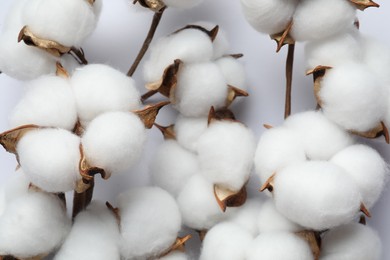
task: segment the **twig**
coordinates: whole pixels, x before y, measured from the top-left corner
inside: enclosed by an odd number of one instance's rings
[[[164,12],[166,8],[164,7],[159,11],[154,14],[152,22],[149,31],[139,52],[135,60],[132,65],[127,74],[130,78],[134,74],[138,66],[148,49],[150,44],[153,39],[154,35],[162,17]]]
[[[295,44],[289,44],[288,47],[288,52],[286,62],[286,88],[285,107],[285,112],[284,117],[287,118],[291,113],[291,100],[292,84],[293,72],[294,52],[295,48]]]
[[[85,191],[81,193],[74,192],[73,206],[72,219],[73,219],[90,204],[91,201],[93,196],[94,184],[94,180],[92,179],[89,184],[90,184],[90,187]]]

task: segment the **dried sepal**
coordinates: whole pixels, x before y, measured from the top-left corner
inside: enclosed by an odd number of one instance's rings
[[[199,25],[195,25],[191,24],[190,25],[186,25],[186,26],[178,30],[173,33],[174,34],[187,29],[195,29],[199,30],[203,32],[209,36],[211,41],[214,41],[216,38],[218,34],[219,30],[219,26],[217,25],[212,29],[211,30],[207,30],[207,29]]]
[[[81,143],[79,148],[80,152],[79,171],[82,178],[86,184],[93,180],[96,174],[100,174],[103,179],[108,180],[111,175],[110,173],[101,168],[93,166],[90,165],[87,160],[83,149],[83,145]]]
[[[362,202],[360,206],[360,211],[366,216],[370,218],[371,218],[371,214],[370,213],[366,207]]]
[[[263,127],[268,130],[274,128],[272,125],[268,124],[263,124]]]
[[[381,6],[375,2],[371,0],[348,0],[351,2],[360,10],[364,11],[367,8],[371,7],[375,7],[379,8]]]
[[[44,192],[44,190],[43,190],[37,186],[32,183],[30,183],[28,189],[29,191],[38,192]]]
[[[185,252],[185,244],[188,240],[192,238],[192,235],[188,235],[183,237],[178,237],[170,248],[165,252],[158,257],[160,258],[166,256],[175,251],[178,251]]]
[[[121,223],[120,210],[119,208],[116,208],[112,206],[112,204],[107,201],[106,203],[106,207],[113,213],[117,221],[118,225]]]
[[[155,125],[161,132],[162,133],[165,140],[176,140],[176,134],[174,130],[174,126],[173,124],[168,126],[162,126],[156,123],[154,123],[154,127]]]
[[[359,224],[366,225],[367,223],[365,215],[361,215],[359,219]]]
[[[321,82],[326,73],[327,70],[332,69],[332,67],[328,66],[319,65],[313,69],[306,72],[306,75],[313,75],[313,80],[314,84],[313,85],[314,95],[316,99],[318,106],[321,107],[323,103],[319,95],[319,93],[321,89]]]
[[[275,172],[274,174],[272,174],[262,186],[259,191],[262,192],[266,190],[267,190],[271,192],[273,191],[274,185],[274,181],[276,174]]]
[[[237,122],[234,114],[230,109],[226,108],[219,109],[217,110],[212,106],[210,109],[208,116],[208,125],[215,121],[220,121],[225,120],[230,121]]]
[[[42,127],[36,125],[30,124],[28,125],[24,125],[7,131],[0,134],[0,143],[4,148],[6,151],[14,154],[17,155],[16,147],[20,139],[28,132],[34,130],[39,129]]]
[[[83,179],[81,179],[77,181],[75,186],[75,190],[74,191],[79,194],[86,192],[91,186],[90,182]]]
[[[246,186],[244,185],[242,189],[239,191],[232,191],[223,187],[218,185],[214,185],[214,195],[216,199],[218,204],[223,212],[225,212],[227,207],[237,207],[241,206],[246,202],[247,196]]]
[[[140,110],[132,111],[133,113],[137,114],[145,126],[145,128],[149,129],[153,127],[154,123],[159,112],[161,108],[171,103],[168,101],[163,101],[165,102],[161,102],[151,105],[149,105],[144,108]]]
[[[207,234],[208,230],[196,230],[196,231],[198,234],[200,241],[202,242]]]
[[[350,131],[351,134],[357,135],[365,138],[374,139],[379,137],[384,136],[385,138],[386,143],[390,144],[390,138],[388,129],[384,123],[385,122],[380,122],[377,127],[374,128],[366,132]]]
[[[249,96],[248,92],[247,92],[243,90],[230,85],[228,85],[228,93],[226,101],[226,105],[227,107],[230,106],[237,97],[245,97]]]
[[[314,260],[318,260],[321,252],[321,238],[319,233],[314,231],[306,230],[298,232],[294,233],[304,240],[308,243],[310,247],[314,257]]]
[[[279,52],[282,47],[287,44],[292,45],[290,44],[295,44],[295,40],[290,36],[290,32],[292,28],[293,24],[293,21],[291,21],[288,25],[286,29],[282,32],[270,35],[271,39],[276,41],[277,45],[276,53],[277,52]]]
[[[64,68],[60,62],[57,62],[56,65],[56,76],[57,76],[67,79],[70,77],[68,71]]]
[[[24,26],[20,32],[18,38],[18,42],[22,41],[27,45],[36,47],[45,51],[56,57],[59,57],[68,52],[71,51],[71,47],[68,47],[61,44],[57,42],[50,40],[42,39],[35,35],[28,27],[29,26]]]
[[[228,54],[221,56],[224,57],[231,57],[235,59],[239,59],[243,57],[245,55],[241,53],[236,53],[238,54]]]
[[[77,120],[77,121],[72,131],[72,132],[78,136],[82,136],[84,134],[85,130],[80,121],[81,120]]]
[[[138,3],[137,2],[142,6],[151,10],[155,12],[159,12],[165,8],[166,6],[162,0],[134,0],[133,3],[134,4]]]

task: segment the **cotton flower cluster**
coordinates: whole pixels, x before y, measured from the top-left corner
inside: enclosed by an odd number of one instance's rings
[[[353,144],[351,137],[339,127],[327,119],[321,112],[317,111],[297,114],[288,118],[282,126],[267,130],[260,139],[255,156],[256,171],[262,182],[264,188],[268,188],[272,193],[276,208],[289,219],[306,228],[317,230],[324,230],[351,222],[361,210],[365,211],[373,206],[380,196],[387,177],[387,166],[382,157],[373,149],[367,146]]]
[[[23,80],[28,80],[33,79],[45,74],[55,72],[57,62],[62,54],[70,52],[72,47],[79,48],[83,41],[91,34],[95,27],[101,10],[101,0],[92,1],[86,0],[70,0],[66,1],[46,0],[17,0],[6,17],[0,39],[0,71],[12,77]]]

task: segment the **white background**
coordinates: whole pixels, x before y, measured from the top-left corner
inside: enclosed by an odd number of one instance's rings
[[[250,97],[234,108],[238,119],[244,122],[256,133],[258,138],[263,131],[262,124],[267,123],[275,126],[281,123],[283,119],[284,101],[284,64],[286,53],[286,47],[279,53],[275,54],[275,44],[268,36],[257,33],[245,21],[241,11],[239,0],[205,0],[203,4],[189,11],[169,10],[164,14],[157,36],[165,35],[189,23],[201,20],[206,20],[217,24],[228,33],[231,44],[231,53],[244,53],[242,60],[246,67]],[[104,5],[102,14],[96,31],[83,46],[88,60],[92,63],[107,63],[124,72],[128,70],[147,32],[152,16],[151,12],[134,7],[129,0],[103,0]],[[147,173],[148,167],[148,162],[157,146],[162,142],[162,137],[156,129],[151,129],[149,133],[149,140],[142,160],[136,168],[129,174],[115,177],[105,182],[98,180],[96,189],[95,198],[115,203],[115,197],[121,191],[131,186],[145,185],[150,180]],[[293,113],[301,111],[315,109],[312,87],[312,78],[304,76],[303,55],[303,44],[298,44],[296,51],[295,68],[293,86]],[[381,0],[381,9],[367,9],[364,13],[359,12],[361,31],[379,39],[390,46],[390,2]],[[390,242],[390,192],[388,187],[379,202],[371,211],[373,217],[369,220],[369,224],[377,230],[382,238],[384,249],[383,259],[390,259],[390,250],[387,246]],[[3,74],[0,77],[0,133],[8,129],[7,117],[21,95],[23,83],[14,80]],[[16,165],[15,157],[0,150],[0,184],[4,183],[11,176]],[[383,139],[368,142],[373,146],[389,161],[390,155],[390,145],[386,145]],[[164,108],[158,118],[157,122],[164,125],[173,123],[175,113],[169,108]],[[0,27],[12,0],[0,0]],[[140,69],[136,74],[139,89],[144,92]],[[251,185],[255,188],[259,185],[258,181],[255,177]]]

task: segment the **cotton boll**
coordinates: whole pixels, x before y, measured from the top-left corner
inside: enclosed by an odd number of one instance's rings
[[[0,219],[6,207],[6,203],[5,194],[4,187],[0,187]]]
[[[71,224],[69,219],[67,218],[65,209],[62,203],[56,196],[43,193],[33,192],[27,195],[14,200],[8,207],[0,219],[0,255],[12,255],[18,258],[28,258],[51,252],[60,245],[70,230]]]
[[[23,27],[25,25],[22,20],[22,11],[25,5],[28,0],[15,0],[17,1],[13,1],[11,6],[7,13],[6,17],[3,24],[2,29],[3,32],[10,30],[19,30],[20,31]],[[18,37],[14,38],[17,39],[17,38]]]
[[[75,71],[72,77],[71,81],[77,104],[80,119],[87,123],[100,114],[109,111],[128,111],[138,109],[140,105],[140,95],[136,87],[134,80],[121,72],[114,69],[106,65],[100,64],[92,64]]]
[[[80,141],[79,137],[63,129],[41,129],[39,130],[33,130],[25,134],[17,144],[17,149],[19,160],[24,172],[33,184],[49,192],[66,192],[74,189],[77,181],[81,178],[79,171],[80,152],[79,147]]]
[[[240,123],[228,121],[218,121],[212,123],[199,139],[197,148],[201,172],[205,178],[211,182],[222,186],[233,191],[239,191],[248,180],[251,172],[253,162],[253,158],[255,150],[255,141],[254,136],[250,129]]]
[[[245,259],[246,252],[248,247],[251,243],[253,239],[252,235],[247,231],[239,226],[233,223],[229,222],[225,222],[217,225],[208,231],[203,242],[201,251],[200,260],[215,260],[238,259]]]
[[[143,123],[137,115],[129,112],[108,112],[96,117],[88,126],[82,138],[82,143],[87,161],[93,166],[101,168],[113,174],[122,173],[129,170],[137,161],[140,158],[146,138],[146,131]]]
[[[176,134],[176,138],[179,144],[185,148],[193,152],[196,152],[198,139],[207,128],[208,126],[208,121],[207,117],[188,117],[179,115],[176,120],[174,128]]]
[[[345,172],[342,168],[332,163],[321,161],[311,161],[286,167],[275,175],[273,186],[273,192],[275,204],[278,211],[294,222],[304,227],[316,230],[323,230],[347,223],[351,222],[360,209],[361,202],[361,196],[358,188],[354,182]]]
[[[357,63],[345,63],[328,71],[322,81],[320,90],[318,94],[322,102],[322,109],[326,117],[337,124],[348,130],[353,130],[363,132],[368,131],[376,127],[384,117],[387,104],[386,90],[383,85],[374,74],[370,72],[368,67]]]
[[[72,228],[69,234],[61,248],[54,258],[56,260],[67,260],[71,259],[88,260],[105,260],[107,259],[120,260],[119,244],[119,229],[117,221],[113,213],[109,211],[107,207],[103,203],[95,201],[90,204],[86,210],[78,214],[75,220]]]
[[[222,72],[225,78],[228,85],[233,86],[240,89],[245,90],[247,89],[246,82],[246,76],[244,67],[242,63],[241,63],[236,59],[232,57],[228,56],[216,60],[216,63]]]
[[[205,230],[209,229],[217,223],[221,221],[226,217],[226,213],[223,213],[218,204],[214,195],[213,189],[213,185],[209,182],[200,174],[192,176],[180,193],[177,200],[182,216],[184,225],[197,230]]]
[[[154,82],[159,80],[163,75],[164,70],[177,59],[179,59],[185,63],[205,62],[211,60],[213,56],[213,44],[209,36],[205,33],[197,29],[185,29],[166,37],[158,39],[155,44],[150,47],[150,58],[144,62],[144,78],[146,82]]]
[[[167,255],[158,259],[162,260],[187,260],[188,258],[186,254],[182,252],[178,251],[174,251],[174,252]]]
[[[306,158],[305,152],[302,141],[296,133],[284,127],[275,127],[264,132],[261,137],[258,143],[254,158],[254,163],[256,172],[263,184],[276,172],[278,172],[285,167],[295,163],[304,162]]]
[[[241,5],[246,19],[253,28],[260,32],[268,34],[272,34],[279,33],[285,30],[291,20],[297,5],[298,5],[298,0],[241,0]]]
[[[279,212],[277,210],[273,201],[269,199],[264,203],[263,203],[261,209],[260,207],[259,213],[257,217],[257,221],[258,229],[260,233],[269,232],[281,231],[290,232],[295,232],[303,230],[303,228],[288,219]]]
[[[29,82],[26,88],[26,92],[14,109],[10,117],[10,124],[12,128],[24,125],[31,124],[48,127],[57,127],[66,129],[71,131],[75,126],[77,119],[77,113],[75,99],[74,99],[71,87],[67,79],[59,77],[52,75],[54,76],[43,76],[33,81]]]
[[[297,41],[303,41],[320,40],[339,33],[346,32],[354,22],[356,17],[356,8],[349,1],[341,0],[301,0],[293,16],[293,24],[290,34]]]
[[[5,199],[7,203],[9,203],[13,200],[20,197],[25,196],[29,191],[30,181],[25,174],[21,168],[19,168],[8,181],[4,187]]]
[[[90,35],[95,28],[96,24],[96,19],[93,8],[87,1],[81,0],[70,0],[64,1],[48,0],[27,1],[23,11],[23,18],[25,23],[35,35],[41,38],[49,40],[53,40],[61,44],[69,47],[74,46],[80,46],[86,37]]]
[[[362,58],[359,33],[356,28],[353,27],[346,32],[340,33],[325,39],[311,41],[305,44],[305,61],[307,70],[313,69],[320,65],[334,67],[347,61],[358,61]]]
[[[289,130],[296,132],[303,144],[306,156],[312,160],[329,160],[335,153],[352,144],[353,140],[350,135],[325,117],[323,113],[316,111],[309,111],[307,112],[299,113],[289,117],[284,124]]]
[[[191,176],[198,172],[199,168],[197,157],[194,153],[190,152],[183,148],[174,140],[167,140],[159,147],[151,163],[150,170],[151,180],[153,184],[166,190],[175,197],[176,197]]]
[[[252,242],[247,251],[247,257],[244,259],[251,260],[265,259],[280,260],[313,260],[314,258],[308,243],[303,240],[297,236],[293,234],[285,232],[268,232],[259,235],[256,239]]]
[[[248,199],[243,206],[242,206],[235,212],[229,216],[228,220],[238,225],[243,229],[250,233],[253,237],[257,236],[259,233],[257,222],[258,222],[258,217],[263,201],[257,198],[255,199]]]
[[[348,175],[352,177],[360,189],[364,205],[368,208],[371,208],[379,198],[384,187],[388,172],[386,163],[377,151],[365,145],[353,145],[337,153],[330,161],[343,168]]]
[[[122,256],[126,259],[146,259],[157,256],[169,249],[176,239],[181,226],[181,218],[179,209],[173,197],[168,192],[156,187],[147,187],[130,190],[121,194],[118,199],[118,205],[120,210],[121,222],[120,228],[121,232],[121,237],[120,248]]]
[[[201,3],[204,0],[163,0],[163,1],[167,7],[180,8],[186,9],[191,8]]]

